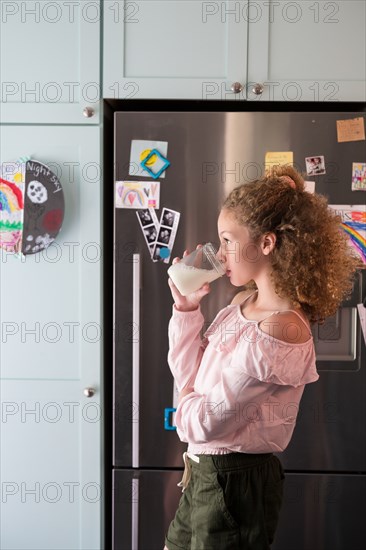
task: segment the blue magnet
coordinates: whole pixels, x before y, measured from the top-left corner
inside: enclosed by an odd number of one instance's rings
[[[160,251],[160,257],[165,259],[169,257],[171,252],[169,248],[161,248]]]
[[[167,159],[162,155],[160,153],[157,149],[152,149],[149,154],[145,157],[143,161],[140,162],[140,164],[143,168],[145,170],[155,179],[157,179],[165,170],[170,164],[170,161]],[[146,164],[153,155],[157,155],[163,163],[163,165],[159,170],[158,172],[153,172]]]

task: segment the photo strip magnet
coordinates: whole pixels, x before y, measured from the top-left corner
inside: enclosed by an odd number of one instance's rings
[[[154,245],[152,256],[153,261],[161,261],[165,263],[169,263],[171,254],[179,224],[180,213],[176,211],[164,207],[161,215],[159,229],[156,241]]]
[[[152,257],[154,248],[158,233],[159,227],[159,223],[156,214],[155,210],[152,208],[137,210],[136,214],[146,243],[150,253],[151,258]]]

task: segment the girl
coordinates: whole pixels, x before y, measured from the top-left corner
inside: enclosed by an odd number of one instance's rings
[[[204,322],[200,309],[200,300],[211,291],[208,284],[189,296],[183,297],[169,278],[169,283],[174,300],[173,313],[169,326],[169,365],[180,393],[175,419],[179,439],[188,443],[188,452],[184,454],[185,470],[180,485],[183,491],[178,509],[166,535],[165,550],[268,550],[273,540],[282,500],[284,473],[280,460],[272,453],[282,452],[287,446],[294,430],[298,408],[305,385],[318,379],[314,345],[309,323],[323,323],[326,317],[334,314],[341,303],[352,291],[354,273],[361,263],[347,243],[347,238],[340,228],[340,219],[328,206],[325,196],[305,192],[303,178],[292,166],[276,166],[264,178],[240,186],[233,190],[225,201],[218,220],[220,243],[218,256],[226,265],[227,275],[235,287],[247,286],[245,292],[240,292],[229,306],[220,311],[202,339],[200,335]]]

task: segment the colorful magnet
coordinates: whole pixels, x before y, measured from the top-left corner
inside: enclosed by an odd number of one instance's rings
[[[170,165],[170,161],[163,156],[157,149],[152,149],[150,152],[140,163],[144,170],[145,170],[156,180],[166,169]],[[160,159],[160,165],[159,169],[155,172],[149,167],[149,162],[152,158],[156,158]],[[157,161],[155,159],[154,165]]]
[[[148,178],[151,177],[150,175],[141,164],[150,154],[152,150],[158,150],[163,157],[167,158],[168,154],[168,142],[164,141],[146,140],[132,140],[131,143],[129,169],[129,175],[136,177]],[[146,161],[146,166],[150,168],[156,174],[163,164],[157,154],[153,153]],[[160,177],[165,179],[165,173],[163,172]]]
[[[160,251],[160,257],[164,259],[169,258],[171,253],[170,249],[168,248],[161,248]]]

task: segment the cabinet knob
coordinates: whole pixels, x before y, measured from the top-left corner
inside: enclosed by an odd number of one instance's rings
[[[239,82],[234,82],[231,87],[231,89],[235,94],[240,93],[243,89],[243,85]]]
[[[95,112],[95,110],[94,109],[90,107],[85,107],[83,111],[83,115],[87,118],[90,118],[94,116]]]
[[[92,397],[95,393],[95,389],[93,388],[85,388],[83,392],[85,396],[89,398],[90,397]]]
[[[252,90],[252,92],[256,95],[261,95],[263,93],[264,87],[262,84],[258,83],[256,83]]]

